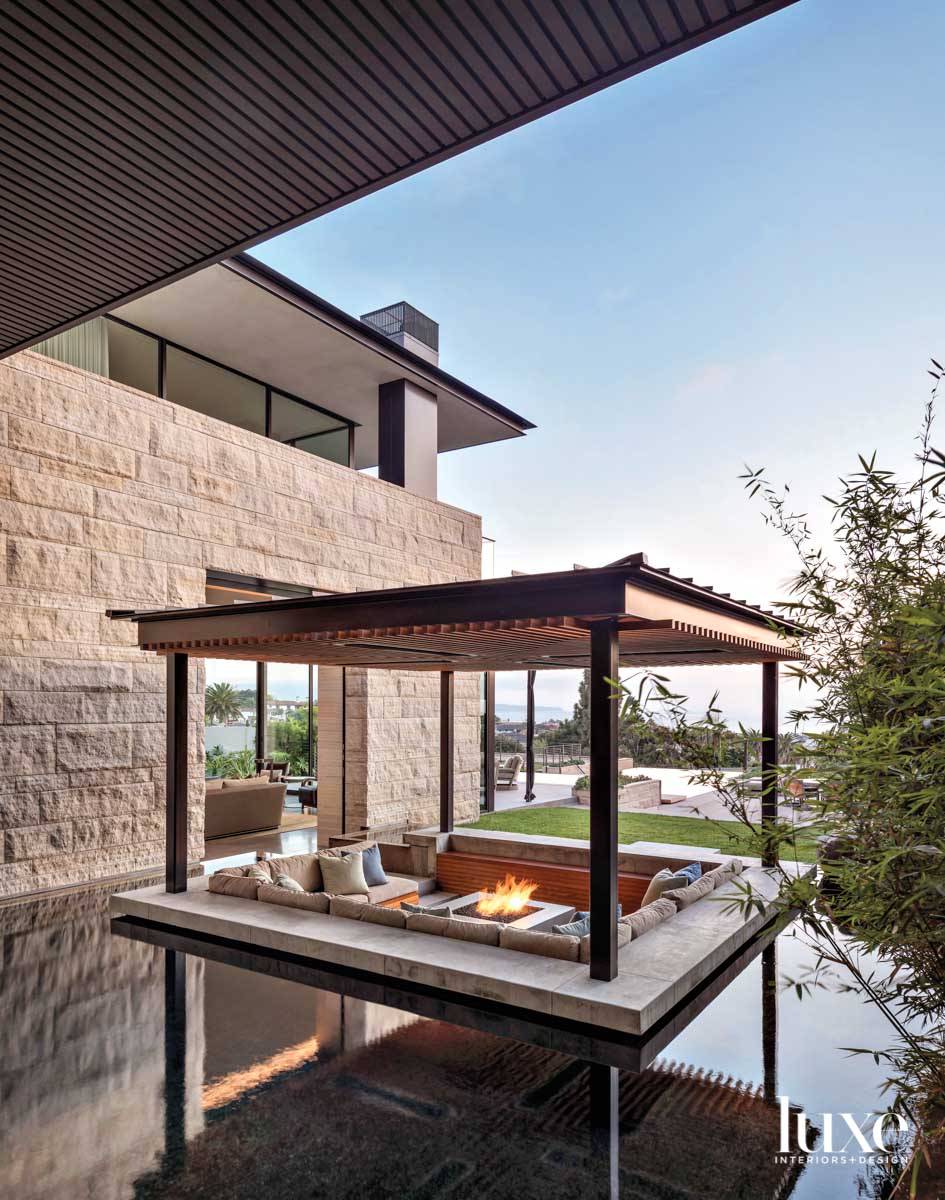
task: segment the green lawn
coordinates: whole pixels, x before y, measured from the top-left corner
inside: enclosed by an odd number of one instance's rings
[[[641,840],[716,848],[728,853],[749,853],[744,827],[736,821],[713,821],[706,819],[634,812],[618,814],[619,839],[622,844]],[[587,811],[571,808],[542,807],[484,814],[476,823],[464,827],[529,834],[585,839],[589,838],[589,815]],[[815,835],[801,829],[796,840],[800,861],[815,861]]]

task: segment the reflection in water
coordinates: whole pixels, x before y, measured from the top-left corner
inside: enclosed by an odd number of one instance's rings
[[[875,1103],[879,1079],[852,1075],[834,1049],[841,1021],[850,1029],[862,1007],[848,997],[821,998],[807,1013],[775,995],[775,947],[767,948],[689,1024],[672,1024],[664,1058],[637,1072],[565,1055],[550,1037],[516,1041],[482,1028],[463,1028],[393,1007],[111,934],[106,889],[1,908],[0,1051],[0,1194],[23,1200],[218,1197],[316,1197],[405,1200],[586,1197],[680,1200],[712,1195],[747,1199],[854,1196],[856,1170],[778,1165],[778,1065],[786,1092],[812,1114],[831,1108],[866,1109]],[[862,1089],[835,1104],[843,1077]],[[781,959],[797,954],[790,939],[781,938]]]

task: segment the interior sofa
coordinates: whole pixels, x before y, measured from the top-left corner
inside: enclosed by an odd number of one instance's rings
[[[277,828],[281,825],[286,789],[284,782],[270,782],[269,772],[262,775],[243,779],[206,780],[205,809],[205,840]]]

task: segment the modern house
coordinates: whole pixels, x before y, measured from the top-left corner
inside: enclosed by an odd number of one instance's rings
[[[0,896],[16,895],[159,866],[164,858],[165,673],[162,664],[137,650],[134,627],[108,619],[109,609],[150,609],[457,581],[481,576],[481,519],[437,499],[437,454],[523,435],[532,424],[439,367],[437,324],[402,302],[355,319],[243,254],[111,310],[0,363],[0,525],[4,643],[0,660],[0,831]],[[302,678],[318,670],[319,838],[364,827],[428,825],[438,813],[438,691],[435,679],[352,668],[302,667]],[[479,800],[479,698],[474,678],[456,687],[456,819],[475,814]],[[194,675],[189,858],[199,861],[203,851],[203,670]],[[266,697],[265,666],[257,669],[257,709]]]

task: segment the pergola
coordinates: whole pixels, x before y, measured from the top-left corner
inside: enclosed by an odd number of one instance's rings
[[[650,565],[643,554],[635,554],[603,568],[192,609],[111,614],[137,623],[140,648],[167,657],[167,891],[176,893],[187,889],[187,733],[188,659],[225,658],[438,673],[440,678],[440,830],[453,828],[454,673],[590,667],[590,848],[591,978],[609,980],[617,976],[617,765],[618,699],[609,680],[616,679],[621,667],[762,663],[762,821],[774,822],[777,810],[778,662],[799,658],[796,624]]]

